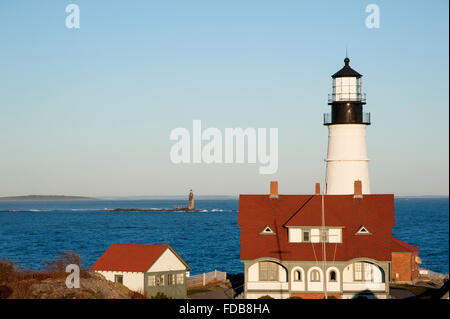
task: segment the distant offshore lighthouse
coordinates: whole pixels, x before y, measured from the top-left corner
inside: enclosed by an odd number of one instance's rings
[[[347,56],[344,60],[345,64],[341,70],[332,75],[332,92],[328,98],[328,103],[331,107],[331,113],[324,114],[324,125],[328,126],[329,135],[328,140],[328,152],[326,162],[326,195],[336,195],[353,194],[354,190],[354,182],[359,180],[362,185],[362,194],[370,194],[370,185],[366,144],[366,126],[370,124],[370,113],[363,112],[363,106],[366,102],[365,93],[362,93],[361,75],[349,66],[350,59]]]
[[[188,208],[189,210],[193,210],[195,209],[194,202],[194,195],[192,190],[191,188],[189,195],[188,204]]]

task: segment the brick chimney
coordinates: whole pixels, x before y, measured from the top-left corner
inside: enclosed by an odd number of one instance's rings
[[[354,198],[361,198],[363,197],[362,192],[362,184],[361,180],[358,180],[354,181]]]
[[[320,195],[320,183],[315,183],[315,195]]]
[[[271,181],[270,184],[270,198],[278,199],[278,182],[276,181]]]

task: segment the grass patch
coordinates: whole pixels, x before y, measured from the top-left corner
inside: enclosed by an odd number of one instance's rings
[[[199,293],[209,292],[211,290],[207,289],[190,289],[192,290],[188,290],[187,293],[188,296],[191,295]]]

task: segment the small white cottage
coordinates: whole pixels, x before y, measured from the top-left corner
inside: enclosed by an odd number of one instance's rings
[[[159,292],[164,294],[171,298],[186,298],[186,271],[191,269],[189,265],[168,245],[148,245],[126,244],[112,244],[105,252],[92,266],[90,270],[103,275],[108,280],[122,284],[131,290],[151,296],[155,295]]]

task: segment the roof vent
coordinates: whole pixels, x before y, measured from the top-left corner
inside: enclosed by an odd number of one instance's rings
[[[365,226],[361,226],[357,232],[354,234],[359,235],[372,235],[372,234]]]
[[[276,234],[268,225],[263,229],[263,231],[259,233],[262,235],[274,235]]]

